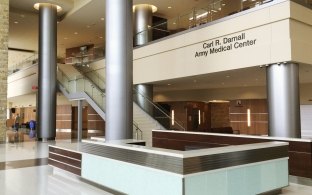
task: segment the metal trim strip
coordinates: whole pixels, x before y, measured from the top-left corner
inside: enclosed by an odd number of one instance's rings
[[[82,143],[81,149],[83,153],[86,153],[103,157],[121,161],[134,164],[166,171],[184,175],[223,168],[242,165],[247,164],[269,160],[277,159],[281,158],[288,157],[288,146],[283,146],[257,149],[234,152],[216,154],[194,157],[183,158],[168,156],[160,154],[154,154],[140,151],[136,151],[123,148],[117,148],[110,146],[101,145],[85,143]]]

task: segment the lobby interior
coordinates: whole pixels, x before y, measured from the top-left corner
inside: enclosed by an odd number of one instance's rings
[[[151,4],[150,16],[140,15],[140,10],[134,13],[133,38],[134,42],[133,55],[133,127],[131,122],[131,134],[133,139],[145,141],[147,146],[172,150],[198,150],[232,145],[260,143],[259,139],[271,137],[275,141],[287,142],[291,149],[298,142],[309,143],[304,150],[295,150],[295,155],[302,153],[310,155],[305,163],[301,161],[307,157],[290,156],[289,166],[304,166],[304,169],[290,168],[289,185],[280,190],[271,192],[277,194],[312,194],[312,154],[312,119],[312,58],[308,54],[312,47],[310,33],[312,13],[311,8],[312,2],[308,0],[299,1],[227,0],[187,0],[179,1],[133,0],[134,5]],[[64,171],[62,167],[53,163],[54,147],[58,148],[62,147],[82,153],[82,158],[90,141],[101,142],[106,135],[106,123],[107,69],[106,65],[107,49],[107,32],[106,0],[61,0],[62,9],[57,16],[57,66],[56,75],[57,83],[55,121],[55,141],[41,142],[30,136],[29,121],[39,121],[38,116],[38,89],[41,82],[39,74],[39,12],[34,8],[35,0],[6,0],[9,4],[8,28],[7,93],[4,124],[2,130],[5,134],[0,149],[0,191],[7,194],[133,194],[113,185],[108,187],[106,181],[100,181],[85,173],[74,174]],[[269,67],[289,65],[296,65],[298,74],[297,89],[286,91],[286,95],[297,93],[297,105],[299,119],[290,114],[293,118],[285,122],[287,126],[297,122],[300,127],[285,134],[269,130],[272,108],[268,103],[269,87],[273,87],[268,71]],[[246,32],[242,41],[255,40],[255,44],[238,46],[238,37]],[[21,127],[17,133],[14,126],[14,119],[17,113],[21,115]],[[150,17],[150,21],[142,31],[138,21],[140,17]],[[219,47],[217,40],[226,46],[231,38],[235,41],[228,49]],[[283,102],[283,94],[274,95],[281,99],[270,97],[270,101]],[[238,144],[225,139],[232,136],[241,139]],[[177,138],[170,134],[172,130],[187,136]],[[144,194],[144,188],[138,182],[137,187],[141,192],[136,194]],[[216,138],[204,138],[200,136],[216,134]],[[182,194],[202,194],[185,190]],[[297,16],[298,10],[304,10],[302,15]],[[286,109],[275,113],[294,111]],[[185,151],[184,156],[191,155],[190,151]],[[289,16],[283,11],[291,9]],[[211,52],[210,47],[221,50]],[[239,194],[227,190],[227,194]],[[199,56],[195,53],[207,51]],[[254,140],[243,141],[246,137]],[[238,24],[250,20],[245,25]],[[269,9],[270,15],[264,14]],[[250,194],[246,190],[242,194]]]

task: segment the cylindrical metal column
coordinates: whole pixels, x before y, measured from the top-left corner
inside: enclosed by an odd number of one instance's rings
[[[152,103],[153,101],[153,85],[149,84],[140,84],[135,86],[135,91],[134,95],[135,101],[140,107],[150,115],[153,116],[153,109],[154,107]]]
[[[267,67],[267,98],[268,102],[269,122],[269,135],[276,137],[288,137],[299,138],[301,137],[300,112],[299,85],[299,65],[292,63],[284,63],[282,64],[273,64]]]
[[[56,59],[57,51],[57,6],[47,3],[43,3],[39,5],[39,68],[38,66],[39,71],[38,108],[38,125],[39,129],[38,134],[38,140],[51,140],[55,139],[56,135],[56,67],[57,63]]]
[[[135,46],[143,45],[151,41],[152,41],[152,21],[153,13],[156,9],[156,7],[152,5],[144,4],[134,5],[134,38]],[[152,116],[153,114],[153,105],[147,99],[147,98],[152,101],[153,99],[153,85],[144,84],[140,84],[135,86],[136,92],[135,90],[134,96],[136,103],[144,110],[149,114]]]
[[[134,45],[136,46],[143,45],[151,41],[152,41],[152,30],[151,25],[152,27],[152,21],[153,7],[152,5],[144,4],[138,4],[140,5],[135,5],[133,11],[134,9]]]
[[[82,117],[83,107],[82,102],[83,104],[83,100],[78,100],[78,121],[77,119],[78,123],[77,128],[78,133],[77,140],[79,142],[81,142],[82,138],[82,122],[83,124],[82,120],[83,121]]]
[[[132,96],[133,74],[133,52],[132,19],[132,0],[106,0],[106,118],[105,139],[108,140],[127,139],[132,138],[133,124],[133,100]]]

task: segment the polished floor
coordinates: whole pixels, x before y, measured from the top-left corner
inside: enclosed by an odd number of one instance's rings
[[[114,194],[108,190],[104,190],[84,182],[80,178],[56,168],[47,165],[48,149],[48,144],[53,144],[54,142],[47,143],[37,142],[31,139],[27,141],[24,139],[19,139],[13,131],[8,131],[8,143],[4,144],[0,144],[0,195],[99,195],[105,195]],[[282,194],[293,195],[312,195],[312,187],[307,185],[301,185],[293,183],[289,183],[291,185],[283,189]],[[71,143],[71,140],[57,140],[56,143]],[[11,134],[15,134],[14,139],[10,138]]]

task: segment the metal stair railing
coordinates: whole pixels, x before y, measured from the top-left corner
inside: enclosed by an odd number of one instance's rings
[[[102,91],[97,86],[84,77],[83,76],[79,78],[74,79],[70,79],[62,70],[58,68],[58,72],[57,77],[59,82],[64,88],[68,94],[78,93],[82,91],[88,95],[101,109],[105,116],[105,103],[102,104],[101,102],[95,100],[94,97],[94,91]],[[136,139],[143,139],[143,132],[139,127],[138,123],[134,122],[133,120],[133,124],[135,131],[135,135]],[[104,102],[105,93],[101,92],[101,96],[100,99]],[[89,90],[84,90],[88,87],[90,87],[92,91],[91,94]],[[104,120],[106,119],[102,117]],[[102,116],[100,113],[99,114]]]
[[[141,93],[134,88],[133,89],[134,94],[137,94],[143,97],[146,101],[149,104],[155,109],[159,111],[162,115],[162,117],[155,117],[146,112],[146,113],[157,121],[159,122],[159,119],[163,118],[168,120],[170,121],[174,121],[175,126],[178,127],[180,128],[178,129],[185,131],[185,127],[184,127],[183,123],[175,119],[174,119],[169,115],[166,112],[161,106],[153,102],[152,100]],[[105,81],[104,79],[100,77],[99,73],[96,71],[101,70],[105,68],[94,70],[89,67],[84,67],[74,66],[78,71],[93,83],[96,85],[96,83],[103,83],[103,86],[105,86]],[[101,89],[103,93],[105,92],[105,88],[103,89],[98,86],[97,85],[98,89]],[[134,101],[139,107],[140,107],[138,103]],[[142,111],[145,111],[143,107],[140,108],[144,110]]]

